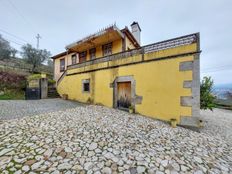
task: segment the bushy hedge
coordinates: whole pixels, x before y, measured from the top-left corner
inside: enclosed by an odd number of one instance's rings
[[[205,110],[208,109],[213,110],[213,107],[214,109],[216,105],[215,101],[216,97],[212,94],[213,85],[214,83],[212,79],[210,78],[212,77],[203,77],[203,79],[200,86],[200,108]]]
[[[4,72],[0,72],[0,90],[5,91],[3,90],[9,89],[7,90],[11,89],[24,90],[26,87],[26,78],[25,76],[12,73]]]
[[[41,74],[32,74],[31,76],[30,74],[27,78],[28,80],[32,80],[39,79],[41,78]]]

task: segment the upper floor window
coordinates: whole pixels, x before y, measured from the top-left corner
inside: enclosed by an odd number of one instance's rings
[[[102,46],[103,54],[103,56],[111,55],[112,53],[112,42],[107,44],[106,44]]]
[[[93,48],[89,50],[90,58],[91,59],[95,59],[96,57],[96,48]]]
[[[73,54],[71,58],[72,60],[72,64],[76,64],[76,60],[77,60],[76,54],[74,54],[74,56]]]
[[[86,60],[87,55],[87,51],[85,51],[80,53],[79,54],[79,63],[85,62]]]
[[[64,59],[60,59],[60,72],[66,71],[65,70],[65,59],[63,58]]]

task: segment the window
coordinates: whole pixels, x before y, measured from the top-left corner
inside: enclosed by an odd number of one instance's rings
[[[65,59],[63,58],[64,59],[60,59],[60,72],[66,71],[65,70]]]
[[[82,80],[82,91],[85,92],[90,92],[90,80],[88,79],[84,79],[86,80]]]
[[[76,60],[77,60],[76,54],[74,54],[74,56],[73,54],[71,58],[72,60],[72,64],[76,64]]]
[[[93,48],[89,50],[90,58],[91,59],[95,59],[96,57],[96,48]]]
[[[102,46],[103,53],[103,56],[111,55],[112,53],[112,43],[109,43]]]
[[[86,60],[87,55],[87,51],[85,51],[80,53],[79,54],[79,63],[85,62]]]

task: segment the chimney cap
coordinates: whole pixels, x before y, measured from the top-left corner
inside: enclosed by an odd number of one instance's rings
[[[139,30],[141,31],[141,29],[138,22],[134,21],[133,22],[131,25],[131,26],[136,25],[138,25]]]

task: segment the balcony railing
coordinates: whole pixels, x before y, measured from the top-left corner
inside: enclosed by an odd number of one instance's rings
[[[133,56],[138,55],[143,53],[141,47],[140,49],[136,49],[123,52],[118,53],[103,57],[99,58],[97,58],[87,61],[84,62],[71,65],[68,66],[68,69],[73,69],[82,67],[95,64],[100,63],[106,62],[110,61],[124,58]]]
[[[194,43],[199,42],[199,34],[197,33],[189,35],[188,35],[172,39],[163,41],[148,45],[142,47],[138,49],[129,50],[124,52],[117,53],[112,55],[94,59],[84,62],[76,64],[70,65],[69,64],[68,69],[71,69],[78,68],[94,64],[110,61],[114,60],[121,59],[129,57],[136,55],[149,53],[176,47],[187,45]]]
[[[198,34],[193,34],[185,36],[184,36],[168,40],[156,43],[149,45],[147,45],[143,47],[144,49],[144,53],[147,53],[154,52],[167,49],[172,48],[178,47],[179,46],[188,45],[193,43],[197,41],[198,39]]]

